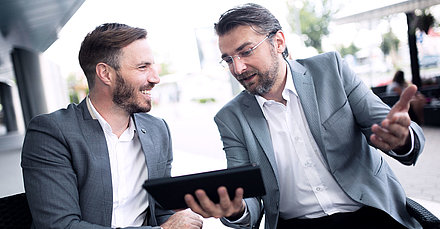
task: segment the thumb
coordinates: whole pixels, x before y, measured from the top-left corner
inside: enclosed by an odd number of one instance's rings
[[[406,112],[408,111],[410,106],[410,102],[414,95],[416,94],[417,90],[417,86],[413,85],[412,85],[410,86],[409,86],[401,93],[400,98],[397,102],[392,108],[389,115],[391,115],[395,113],[396,112]]]

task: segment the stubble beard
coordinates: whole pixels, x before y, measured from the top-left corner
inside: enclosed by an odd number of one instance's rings
[[[121,75],[117,72],[116,75],[116,87],[113,93],[112,99],[114,103],[122,109],[126,111],[129,115],[136,113],[149,112],[151,109],[151,102],[150,100],[146,101],[146,106],[140,106],[136,101],[136,91],[137,91],[133,86],[126,83],[126,82]]]
[[[271,46],[271,55],[272,63],[268,71],[261,73],[257,71],[257,73],[256,77],[258,77],[256,84],[257,84],[255,88],[251,88],[249,87],[253,85],[252,84],[248,85],[242,84],[249,93],[255,95],[263,96],[269,92],[273,86],[275,82],[276,77],[278,73],[279,67],[279,61],[275,52],[274,48]]]

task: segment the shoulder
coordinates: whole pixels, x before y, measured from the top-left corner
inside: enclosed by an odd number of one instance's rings
[[[82,113],[80,108],[78,106],[80,105],[75,104],[71,103],[73,104],[69,104],[66,108],[60,109],[51,113],[38,115],[31,119],[30,124],[29,122],[29,127],[40,126],[51,126],[55,124],[69,123],[73,120],[77,119],[77,115],[81,113]]]
[[[227,113],[231,113],[231,112],[235,113],[239,111],[240,111],[242,106],[249,106],[249,102],[256,99],[255,98],[255,97],[247,92],[247,91],[244,90],[237,95],[230,101],[221,108],[218,112],[216,116],[223,115],[221,114]]]
[[[341,64],[343,60],[339,53],[337,52],[329,52],[321,54],[308,58],[302,59],[298,59],[297,62],[307,68],[325,68],[329,66],[333,66]]]

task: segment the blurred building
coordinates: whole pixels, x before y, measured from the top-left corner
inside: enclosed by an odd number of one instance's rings
[[[66,84],[57,66],[44,59],[41,54],[57,39],[57,34],[82,4],[85,0],[35,0],[31,1],[23,0],[1,0],[0,5],[0,147],[0,153],[21,148],[24,132],[29,121],[36,115],[49,112],[66,105],[69,101]]]
[[[418,27],[420,16],[424,11],[440,4],[440,0],[408,0],[399,2],[395,4],[350,15],[335,19],[332,21],[338,25],[357,24],[357,30],[372,30],[380,25],[379,21],[386,18],[390,21],[390,17],[400,14],[405,16],[400,20],[399,24],[407,27],[406,36],[407,40],[400,40],[406,45],[400,45],[398,52],[400,64],[397,68],[403,69],[409,73],[405,75],[410,76],[413,83],[420,87],[422,86],[422,78],[431,76],[440,75],[440,60],[440,50],[437,48],[439,40],[435,35],[435,31],[420,31]],[[354,70],[359,69],[361,75],[368,71],[370,76],[374,75],[378,75],[377,72],[382,72],[386,74],[379,74],[379,76],[384,76],[389,75],[388,79],[378,79],[378,78],[367,80],[363,80],[373,86],[390,79],[394,73],[392,67],[396,67],[396,60],[393,64],[385,58],[377,58],[379,53],[374,51],[374,47],[379,45],[373,44],[373,46],[367,47],[367,55],[363,49],[357,62],[362,65],[354,66]],[[372,36],[363,36],[371,38],[367,42],[372,43]],[[389,24],[389,31],[394,28]],[[380,34],[374,34],[376,38]],[[431,68],[436,66],[436,70]]]

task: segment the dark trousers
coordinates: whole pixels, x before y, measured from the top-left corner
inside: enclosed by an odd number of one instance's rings
[[[279,218],[277,229],[331,229],[335,228],[340,229],[402,229],[406,228],[396,221],[390,216],[384,212],[380,210],[370,207],[365,206],[355,212],[345,213],[338,213],[331,215],[319,218],[313,219],[292,219],[286,220]]]

